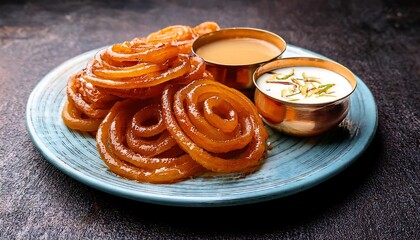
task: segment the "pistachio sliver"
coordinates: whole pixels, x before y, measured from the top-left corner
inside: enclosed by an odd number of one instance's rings
[[[276,79],[281,80],[285,80],[289,78],[294,75],[294,69],[292,69],[291,72],[283,76],[278,76],[277,74]]]
[[[316,83],[317,83],[321,84],[322,82],[320,80],[313,78],[312,79],[308,79],[307,82]]]
[[[319,85],[318,87],[319,91],[318,94],[326,93],[329,89],[335,85],[336,84],[322,84],[324,85]]]

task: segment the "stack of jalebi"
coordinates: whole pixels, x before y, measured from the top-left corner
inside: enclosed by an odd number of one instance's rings
[[[67,85],[67,100],[62,116],[67,126],[73,129],[83,131],[95,131],[106,114],[116,101],[129,98],[144,99],[160,96],[166,84],[170,81],[185,84],[196,79],[209,77],[209,73],[205,69],[204,62],[199,58],[190,56],[192,42],[198,37],[206,33],[218,30],[219,26],[213,22],[205,22],[193,28],[180,25],[170,26],[159,31],[155,32],[144,38],[138,38],[122,43],[113,45],[97,53],[92,61],[88,63],[87,67],[71,77]]]
[[[215,81],[206,70],[206,66],[202,59],[191,54],[191,45],[196,38],[206,33],[218,30],[219,26],[212,22],[205,22],[195,27],[181,26],[171,26],[151,34],[144,38],[136,38],[128,42],[113,45],[98,52],[85,68],[70,78],[67,85],[67,101],[62,113],[65,124],[71,128],[82,131],[97,132],[96,138],[98,150],[102,159],[111,171],[125,178],[143,182],[160,183],[171,183],[193,176],[204,170],[224,173],[252,171],[259,165],[264,153],[267,136],[264,126],[252,102],[240,92]]]

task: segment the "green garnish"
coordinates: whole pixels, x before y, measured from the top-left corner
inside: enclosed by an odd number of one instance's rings
[[[326,93],[328,90],[334,86],[336,85],[334,84],[322,84],[324,85],[319,85],[318,87],[319,91],[318,94]]]
[[[276,79],[281,80],[285,80],[289,78],[294,75],[294,69],[292,69],[290,73],[283,76],[278,76],[277,74]]]
[[[311,97],[315,95],[315,97],[336,97],[331,93],[335,93],[328,91],[336,85],[332,83],[327,84],[323,84],[320,78],[312,76],[308,76],[304,71],[302,74],[302,78],[295,77],[291,78],[295,73],[294,69],[292,69],[291,72],[285,75],[281,75],[273,71],[267,72],[273,75],[265,81],[268,83],[278,83],[284,85],[292,85],[287,88],[283,88],[281,92],[281,96],[288,99],[290,101],[298,101],[300,98],[292,98],[290,97],[300,95],[306,98]]]

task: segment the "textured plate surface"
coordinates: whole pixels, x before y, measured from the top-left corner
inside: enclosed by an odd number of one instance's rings
[[[31,94],[28,100],[26,112],[26,118],[27,128],[33,142],[37,148],[49,162],[71,177],[94,188],[119,196],[140,201],[165,205],[204,207],[237,205],[254,203],[282,197],[302,191],[318,184],[340,172],[358,158],[369,145],[375,133],[377,125],[377,108],[373,97],[370,91],[361,79],[357,78],[357,88],[350,98],[351,106],[349,114],[337,129],[321,136],[309,138],[295,138],[282,135],[269,129],[271,149],[265,162],[258,171],[245,177],[234,174],[204,176],[173,184],[164,184],[160,185],[137,182],[123,179],[110,172],[100,158],[97,152],[95,140],[89,135],[70,130],[64,125],[61,119],[61,111],[66,97],[65,86],[70,75],[82,69],[98,50],[96,49],[77,56],[65,62],[53,70],[40,81]],[[307,50],[294,46],[289,45],[283,57],[303,56],[325,58],[325,57]]]

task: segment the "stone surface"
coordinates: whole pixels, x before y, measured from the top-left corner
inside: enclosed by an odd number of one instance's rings
[[[0,239],[278,239],[420,239],[420,98],[420,5],[417,1],[365,0],[347,1],[186,1],[91,1],[46,1],[3,1],[0,5]],[[178,208],[141,203],[109,195],[86,186],[62,173],[45,160],[33,145],[25,128],[25,106],[30,93],[40,79],[61,62],[89,50],[141,36],[173,24],[195,25],[204,21],[216,21],[223,27],[246,26],[266,29],[281,35],[288,43],[314,51],[333,59],[348,67],[364,81],[372,91],[378,106],[379,122],[377,134],[368,150],[350,167],[332,179],[307,191],[288,197],[263,203],[243,206],[209,209]]]

